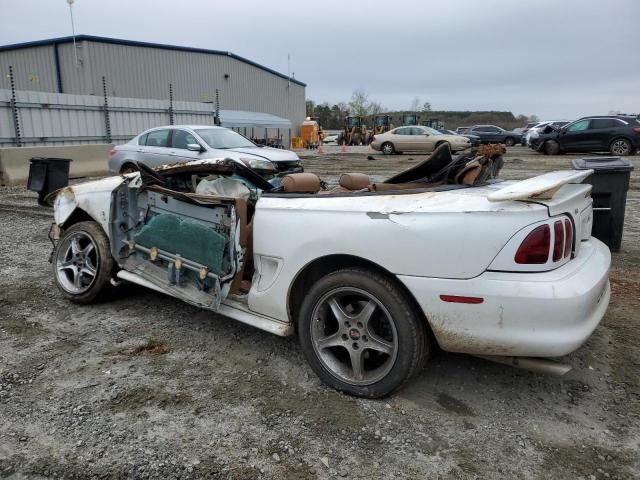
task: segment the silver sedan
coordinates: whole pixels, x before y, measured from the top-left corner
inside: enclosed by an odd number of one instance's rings
[[[287,150],[259,146],[232,130],[225,127],[189,125],[173,125],[149,129],[126,143],[112,148],[109,163],[109,174],[114,175],[137,171],[137,161],[153,168],[158,166],[196,160],[230,158],[259,171],[272,171],[276,173],[292,173],[304,171],[297,153]]]

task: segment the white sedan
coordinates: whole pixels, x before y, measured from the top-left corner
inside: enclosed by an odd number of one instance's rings
[[[396,128],[384,133],[375,135],[371,141],[371,147],[375,150],[381,151],[384,154],[392,154],[412,151],[413,152],[431,153],[441,145],[447,145],[451,151],[456,152],[471,148],[472,144],[469,138],[463,136],[446,134],[432,128],[424,126],[404,126]]]
[[[374,398],[391,394],[423,367],[434,344],[447,351],[466,353],[547,371],[558,365],[545,358],[564,356],[581,346],[599,324],[611,297],[608,276],[610,253],[605,245],[591,236],[592,212],[591,186],[578,183],[592,172],[558,171],[523,181],[486,181],[490,161],[459,163],[442,147],[430,159],[386,181],[375,184],[363,173],[343,174],[338,187],[322,191],[319,177],[309,173],[287,175],[277,189],[248,167],[234,161],[196,161],[152,170],[141,164],[141,171],[63,188],[55,200],[53,275],[61,293],[72,301],[89,305],[122,280],[138,284],[278,335],[297,334],[309,364],[326,384],[353,395]]]

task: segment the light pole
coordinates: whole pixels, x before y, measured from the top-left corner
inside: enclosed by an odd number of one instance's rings
[[[66,0],[69,6],[70,17],[72,30],[72,34],[74,51],[74,55],[76,67],[78,66],[78,61],[77,48],[75,35],[75,31],[73,13],[72,5],[73,5],[75,0]]]

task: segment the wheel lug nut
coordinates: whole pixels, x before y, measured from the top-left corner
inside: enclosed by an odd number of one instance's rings
[[[344,322],[345,327],[349,328],[350,327],[350,323],[347,321]]]
[[[342,339],[346,341],[347,339],[348,341],[348,337],[347,334],[343,334],[342,337]]]
[[[359,347],[358,343],[355,343],[354,341],[353,345],[353,349],[357,350]]]
[[[363,341],[367,342],[368,340],[367,336],[363,336],[362,339]]]
[[[360,322],[357,323],[358,328],[363,328],[363,324]]]

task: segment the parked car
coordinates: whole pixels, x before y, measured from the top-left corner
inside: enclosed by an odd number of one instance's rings
[[[501,143],[509,147],[521,142],[521,134],[513,131],[508,131],[500,127],[492,125],[476,125],[470,129],[468,133],[479,136],[481,143]]]
[[[476,135],[464,133],[459,134],[454,131],[447,129],[438,129],[439,132],[446,135],[457,135],[465,137],[469,139],[472,147],[475,147],[480,145],[480,137]]]
[[[526,147],[526,143],[525,136],[529,130],[531,128],[540,123],[539,121],[531,121],[526,123],[528,124],[522,129],[521,134],[521,145]]]
[[[258,145],[236,132],[228,128],[202,125],[173,125],[149,129],[124,144],[115,146],[111,151],[111,156],[108,163],[108,170],[111,175],[138,171],[138,161],[152,167],[175,163],[216,158],[230,158],[248,165],[266,174],[270,172],[285,173],[302,172],[303,168],[299,157],[292,151]]]
[[[464,134],[468,132],[472,127],[466,127],[462,126],[464,127],[457,127],[455,131],[457,135],[458,134]]]
[[[542,130],[547,126],[551,126],[557,129],[571,122],[568,121],[544,121],[538,123],[532,127],[528,129],[528,130],[525,136],[523,136],[523,146],[529,146],[532,138],[537,138]]]
[[[323,140],[323,144],[328,145],[338,145],[338,138],[340,134],[338,133],[333,133],[325,136]]]
[[[468,138],[457,135],[445,135],[430,127],[422,126],[405,126],[396,128],[382,134],[376,134],[371,142],[371,147],[385,154],[401,153],[406,151],[425,152],[433,152],[440,144],[448,144],[452,152],[461,151],[471,147],[471,142]]]
[[[592,209],[590,186],[579,183],[593,171],[557,171],[523,181],[484,181],[500,162],[452,155],[442,146],[429,159],[385,181],[376,184],[365,173],[344,173],[337,188],[321,192],[321,179],[310,173],[287,174],[276,189],[254,170],[235,160],[200,160],[153,169],[141,164],[141,171],[62,188],[54,203],[54,222],[50,232],[54,280],[62,295],[75,303],[88,304],[98,301],[120,282],[131,282],[178,298],[198,308],[217,313],[281,336],[297,334],[307,361],[325,383],[349,394],[371,398],[389,395],[421,369],[433,344],[447,351],[486,356],[498,361],[551,369],[548,359],[531,357],[558,357],[574,351],[591,335],[605,313],[610,296],[608,277],[610,254],[605,244],[591,237]]]
[[[598,116],[584,117],[557,129],[547,126],[536,139],[531,139],[531,148],[549,155],[564,153],[610,152],[614,155],[630,155],[640,148],[640,121],[637,117],[617,115],[619,116]]]

